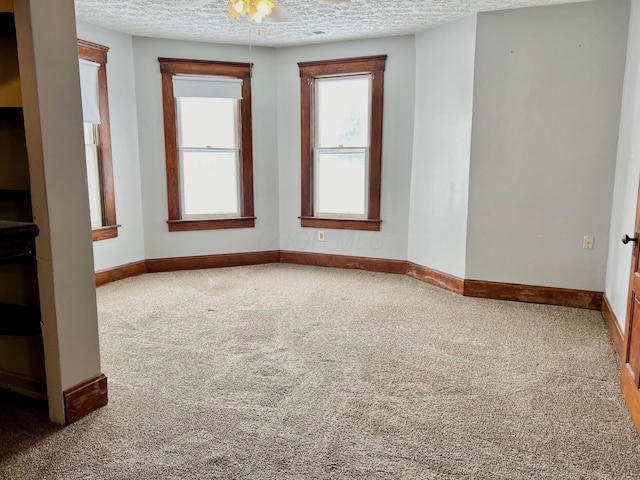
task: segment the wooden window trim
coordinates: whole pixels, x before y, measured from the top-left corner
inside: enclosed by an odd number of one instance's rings
[[[159,57],[162,85],[166,163],[168,204],[168,228],[170,232],[179,231],[220,229],[233,228],[251,228],[255,226],[253,184],[251,88],[251,64],[247,63],[167,58]],[[241,217],[231,218],[187,220],[181,218],[179,163],[175,101],[173,91],[172,76],[184,74],[225,76],[242,79],[242,98],[240,102],[240,125],[241,137],[240,155],[241,193]]]
[[[92,229],[92,235],[93,241],[97,241],[112,238],[118,237],[118,228],[121,225],[112,225],[108,226],[97,227]]]
[[[92,229],[92,240],[97,241],[117,237],[119,225],[117,225],[114,187],[111,139],[106,68],[108,47],[87,41],[78,39],[77,44],[79,58],[99,63],[98,76],[100,123],[97,128],[98,136],[98,145],[100,188],[103,226]]]
[[[370,231],[379,231],[380,229],[381,220],[369,219],[354,219],[330,218],[308,217],[300,216],[301,226],[302,227],[338,229],[363,230]]]
[[[381,222],[380,211],[383,98],[386,55],[359,57],[298,63],[301,81],[301,227],[379,231]],[[371,125],[368,197],[368,212],[367,219],[344,219],[322,218],[314,216],[313,163],[315,118],[314,79],[341,76],[359,75],[360,74],[372,74]]]
[[[227,218],[199,220],[168,220],[169,232],[178,231],[203,230],[239,228],[250,228],[255,226],[255,217],[238,217],[236,218]]]

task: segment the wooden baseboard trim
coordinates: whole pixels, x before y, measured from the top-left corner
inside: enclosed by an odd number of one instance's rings
[[[620,385],[624,399],[625,399],[629,412],[639,434],[640,432],[640,392],[636,386],[632,375],[627,364],[623,363],[621,371]]]
[[[464,280],[458,277],[433,269],[420,265],[411,262],[407,262],[407,275],[430,284],[443,288],[462,295],[464,287]]]
[[[239,266],[273,263],[286,263],[381,272],[386,273],[407,274],[415,278],[465,296],[556,305],[597,310],[613,315],[610,305],[604,303],[602,292],[494,282],[479,280],[466,280],[411,262],[399,260],[318,253],[274,250],[269,251],[168,258],[150,259],[96,272],[96,285],[101,285],[118,280],[146,273]],[[619,351],[616,334],[609,326],[616,351]],[[617,325],[614,318],[613,326]]]
[[[127,278],[143,274],[147,272],[146,263],[144,260],[135,262],[108,269],[102,270],[95,273],[95,280],[96,286],[102,285]]]
[[[63,392],[65,407],[65,425],[69,425],[97,409],[108,404],[107,379],[103,373],[97,376],[68,389]]]
[[[406,273],[407,264],[405,261],[379,258],[349,256],[317,253],[286,251],[280,251],[280,263],[286,263],[337,268],[350,269],[355,269],[387,273],[403,274]]]
[[[554,305],[597,310],[601,310],[603,294],[600,292],[549,287],[493,282],[478,280],[465,280],[463,295],[474,297]]]
[[[611,341],[622,363],[623,360],[623,334],[621,330],[615,314],[607,297],[603,295],[602,307],[601,311],[606,325],[610,335]]]
[[[211,255],[201,256],[152,259],[146,261],[146,271],[149,273],[212,268],[252,265],[274,263],[278,263],[280,258],[280,251],[264,251],[262,252],[255,252]]]

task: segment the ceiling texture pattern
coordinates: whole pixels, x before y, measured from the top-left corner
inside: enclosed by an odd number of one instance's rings
[[[474,13],[503,9],[576,2],[576,0],[278,0],[272,16],[259,25],[247,22],[246,18],[235,20],[228,18],[227,12],[228,0],[76,0],[76,14],[78,19],[86,22],[133,35],[232,44],[249,44],[276,47],[365,38],[412,34]]]

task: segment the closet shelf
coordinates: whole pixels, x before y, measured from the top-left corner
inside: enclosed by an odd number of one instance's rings
[[[0,201],[13,200],[30,200],[31,196],[30,190],[24,189],[12,189],[0,188]]]
[[[39,228],[33,223],[9,221],[4,221],[0,220],[0,264],[7,264],[25,261],[26,260],[33,260],[35,257],[34,239],[39,233]]]
[[[23,119],[23,108],[18,106],[6,106],[0,105],[0,119],[6,119],[10,120],[13,119]]]

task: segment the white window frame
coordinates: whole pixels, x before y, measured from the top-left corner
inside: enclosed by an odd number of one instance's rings
[[[241,128],[239,114],[239,100],[235,99],[234,118],[233,118],[236,143],[236,148],[217,148],[195,147],[185,147],[182,145],[181,116],[182,114],[179,100],[176,97],[176,116],[177,134],[180,176],[180,181],[181,215],[184,220],[204,220],[213,219],[236,218],[241,215],[241,208],[242,196],[240,155],[241,153],[241,141],[240,134]],[[186,191],[183,156],[184,151],[191,152],[234,152],[235,156],[236,184],[236,212],[225,214],[207,213],[209,214],[186,214],[185,209],[186,201],[185,197]]]
[[[341,145],[337,145],[328,147],[314,147],[313,152],[314,161],[313,162],[314,174],[313,179],[314,205],[319,206],[319,193],[320,189],[318,172],[319,166],[318,158],[321,153],[347,153],[350,151],[357,151],[364,150],[365,157],[364,198],[364,214],[349,214],[333,212],[324,212],[316,208],[314,214],[318,217],[325,218],[348,219],[366,219],[368,216],[368,204],[369,164],[369,154],[371,142],[371,115],[372,107],[371,102],[372,74],[363,74],[361,75],[348,75],[336,77],[327,77],[317,79],[314,83],[314,94],[317,99],[319,86],[325,81],[347,81],[359,78],[365,78],[368,80],[367,85],[368,112],[367,113],[367,143],[365,146],[351,147],[345,147]],[[319,145],[319,140],[320,130],[317,126],[314,130],[314,145]],[[315,126],[319,125],[320,109],[316,107],[314,116]]]

